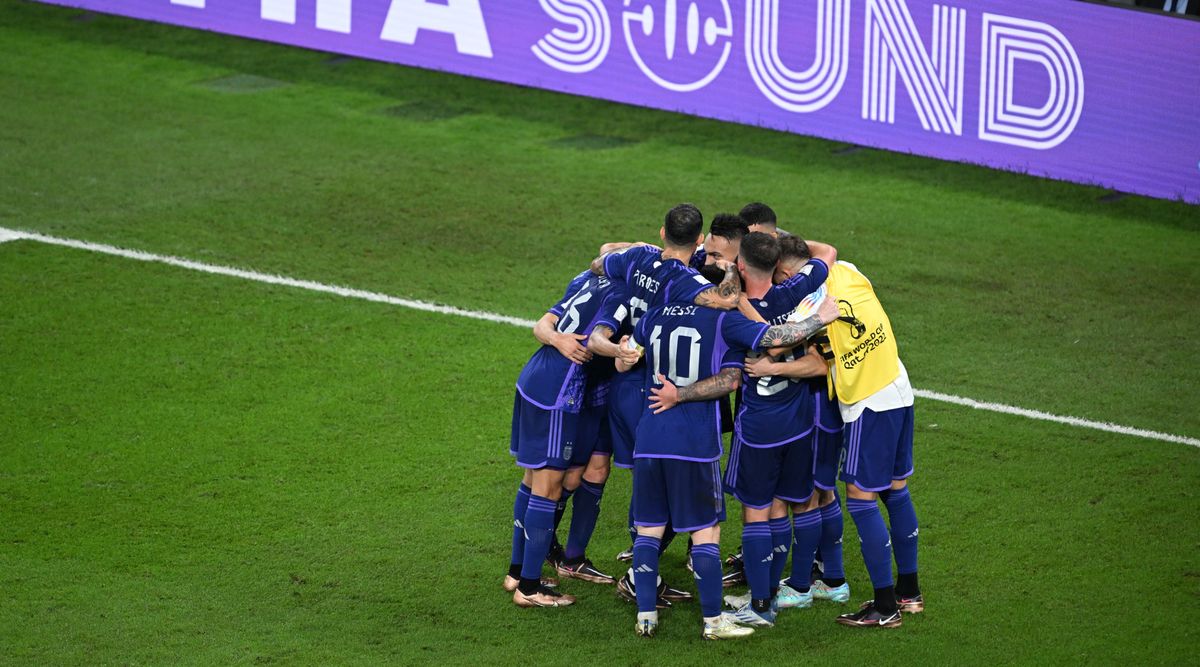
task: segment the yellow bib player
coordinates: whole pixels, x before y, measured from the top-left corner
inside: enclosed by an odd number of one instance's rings
[[[856,403],[876,393],[894,381],[901,372],[897,346],[890,322],[875,293],[872,284],[854,265],[844,262],[836,262],[830,269],[826,284],[828,292],[836,298],[840,316],[839,320],[826,327],[833,354],[828,382],[830,391],[835,392],[840,401],[847,404]]]
[[[830,392],[835,393],[844,423],[840,479],[846,484],[848,509],[859,534],[863,556],[876,597],[856,612],[838,616],[838,623],[854,627],[895,628],[902,624],[901,612],[914,613],[925,610],[917,576],[917,519],[906,483],[913,471],[913,393],[904,364],[900,361],[893,329],[870,281],[854,265],[840,261],[831,266],[823,294],[812,294],[812,306],[824,299],[836,299],[840,317],[826,328],[830,349],[822,351],[827,360]],[[809,251],[802,240],[784,243],[776,276],[786,278],[788,273],[808,260]],[[881,497],[889,513],[885,524],[878,503]],[[892,580],[893,555],[899,576]]]

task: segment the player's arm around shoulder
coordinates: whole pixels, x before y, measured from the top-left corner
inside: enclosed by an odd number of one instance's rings
[[[769,327],[760,340],[758,348],[764,349],[794,347],[822,329],[827,324],[835,320],[839,315],[836,303],[836,298],[830,294],[821,304],[817,312],[798,322],[790,322]]]
[[[748,357],[745,366],[745,370],[748,376],[755,378],[766,377],[784,377],[800,379],[826,376],[828,372],[827,362],[820,354],[816,346],[810,346],[804,356],[791,361],[779,361],[768,355],[752,358]]]
[[[832,267],[837,260],[838,253],[837,248],[829,244],[811,240],[807,240],[804,242],[808,245],[812,258],[820,260],[828,267]]]
[[[729,394],[737,389],[740,383],[740,368],[734,367],[723,368],[716,374],[684,387],[678,387],[662,374],[657,375],[662,387],[651,387],[650,406],[654,414],[659,414],[683,402],[712,400]]]

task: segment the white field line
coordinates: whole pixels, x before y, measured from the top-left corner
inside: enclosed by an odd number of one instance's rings
[[[227,276],[264,283],[291,287],[419,310],[459,316],[531,329],[535,321],[482,311],[475,311],[367,291],[206,263],[83,241],[61,238],[0,227],[0,242],[22,239],[127,258],[139,261],[165,264],[205,273]],[[923,399],[950,403],[981,410],[1132,436],[1200,447],[1200,439],[1067,416],[1063,416],[1002,404],[986,402],[915,388],[914,394]]]
[[[176,257],[159,255],[102,244],[55,237],[34,233],[0,228],[0,239],[8,235],[10,240],[22,239],[122,257],[139,261],[165,264],[197,271],[271,284],[297,288],[404,307],[423,311],[454,315],[529,328],[535,326],[533,321],[492,313],[460,309],[455,307],[396,297],[380,293],[348,288],[236,268],[203,263]]]

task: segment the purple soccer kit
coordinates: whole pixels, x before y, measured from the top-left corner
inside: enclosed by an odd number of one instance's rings
[[[637,526],[662,526],[670,523],[679,532],[691,532],[713,526],[725,517],[719,466],[722,449],[717,400],[683,402],[659,414],[652,413],[647,400],[637,431],[634,458],[633,512]],[[686,387],[728,368],[741,368],[745,351],[756,348],[769,326],[753,322],[736,312],[700,307],[686,301],[652,307],[638,323],[633,338],[646,349],[646,391],[662,386],[656,377],[661,374],[678,387]],[[716,544],[697,543],[693,551],[693,562],[705,618],[720,614],[721,566]],[[634,569],[639,611],[651,611],[655,608],[658,567],[658,539],[639,535],[634,546]]]
[[[532,356],[523,369],[516,383],[510,450],[521,467],[533,469],[565,469],[571,464],[577,439],[577,428],[586,407],[590,373],[588,366],[571,363],[553,346],[543,345]],[[516,495],[513,512],[514,523],[509,574],[515,578],[519,575],[521,592],[535,590],[554,533],[558,501],[534,494],[522,483]],[[589,335],[607,304],[605,300],[623,301],[625,295],[607,278],[583,272],[572,281],[563,298],[547,311],[559,317],[555,328],[559,333]]]

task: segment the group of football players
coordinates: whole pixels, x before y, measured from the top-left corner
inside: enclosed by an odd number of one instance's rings
[[[659,575],[659,558],[676,533],[689,534],[688,567],[694,574],[706,639],[738,638],[774,625],[779,609],[810,607],[814,600],[850,601],[842,560],[843,513],[836,482],[840,477],[874,592],[873,598],[836,621],[849,627],[900,627],[903,615],[925,609],[917,577],[918,524],[906,481],[912,473],[913,393],[890,324],[869,280],[828,245],[782,232],[770,207],[754,202],[735,215],[716,215],[706,236],[701,211],[687,203],[670,209],[658,233],[662,244],[608,243],[533,328],[541,344],[517,378],[510,450],[524,474],[514,502],[511,561],[503,586],[522,607],[559,607],[575,603],[542,568],[548,562],[558,576],[611,585],[637,605],[636,634],[653,637],[659,625],[658,610],[694,596],[666,584]],[[611,464],[634,471],[629,521],[633,546],[617,557],[632,563],[620,581],[596,568],[585,552],[595,527]],[[719,546],[727,493],[742,505],[741,547],[722,567]],[[558,541],[557,528],[570,501],[572,512],[565,546]],[[748,583],[748,593],[722,597],[722,587]],[[722,476],[723,432],[732,432],[730,453]],[[790,551],[790,576],[783,576]]]

